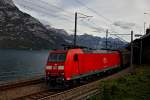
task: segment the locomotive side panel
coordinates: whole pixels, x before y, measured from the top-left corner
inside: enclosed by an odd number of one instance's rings
[[[82,53],[83,53],[81,49],[72,49],[68,50],[68,51],[65,64],[65,72],[64,70],[65,74],[65,79],[67,80],[71,80],[71,78],[75,76],[79,76],[79,70],[78,59],[76,62],[75,57],[75,55]]]
[[[79,61],[79,71],[81,75],[85,74],[89,74],[93,73],[94,74],[95,72],[99,72],[112,68],[120,66],[120,54],[115,52],[116,53],[104,54],[80,54],[78,55]]]
[[[83,49],[70,49],[66,51],[56,51],[50,52],[50,54],[49,58],[50,58],[47,63],[46,72],[46,77],[57,76],[52,78],[63,77],[63,79],[68,80],[78,79],[82,77],[88,76],[92,74],[94,74],[110,69],[120,66],[121,60],[120,61],[121,55],[122,54],[116,51],[102,52],[103,51],[99,52],[93,53],[95,52],[85,53],[81,50]]]
[[[102,59],[101,55],[91,54],[80,54],[79,57],[79,68],[80,74],[92,73],[93,72],[97,70],[99,70],[103,69],[104,64],[102,63]]]

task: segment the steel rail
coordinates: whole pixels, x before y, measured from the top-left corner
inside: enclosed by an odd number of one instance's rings
[[[26,82],[19,83],[12,85],[10,85],[0,86],[0,100],[2,99],[3,100],[13,99],[22,100],[69,100],[71,99],[76,100],[85,98],[89,98],[91,96],[95,95],[100,94],[101,89],[100,89],[101,87],[99,86],[100,82],[104,80],[108,80],[120,77],[129,72],[130,72],[131,68],[130,66],[129,68],[123,69],[123,70],[116,73],[112,75],[107,76],[102,79],[90,82],[87,83],[87,84],[76,86],[67,90],[57,91],[48,90],[48,88],[45,83],[44,80],[34,80]],[[8,95],[5,97],[6,93]],[[27,92],[29,93],[26,93]]]
[[[127,68],[119,72],[105,78],[91,83],[80,86],[72,89],[68,90],[58,93],[48,96],[47,96],[44,97],[36,100],[76,100],[85,99],[85,98],[87,99],[91,96],[99,94],[101,90],[100,88],[102,87],[99,86],[100,82],[101,82],[105,80],[109,80],[123,76],[123,75],[128,73],[129,71],[130,73],[131,67],[130,67],[128,68]]]

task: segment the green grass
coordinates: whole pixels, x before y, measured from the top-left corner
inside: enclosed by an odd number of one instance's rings
[[[133,74],[128,74],[122,77],[115,79],[107,81],[104,81],[100,83],[100,88],[101,94],[90,98],[90,100],[150,100],[150,66],[146,66],[142,65],[144,66],[136,66],[135,73]]]

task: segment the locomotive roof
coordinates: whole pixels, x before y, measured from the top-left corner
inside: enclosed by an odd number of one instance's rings
[[[97,54],[100,53],[113,53],[118,51],[114,50],[92,50],[86,49],[82,49],[84,53],[88,54],[93,53]],[[49,52],[51,53],[67,53],[68,50],[72,50],[70,49],[66,50],[55,50]],[[79,49],[79,48],[78,47],[78,49]]]
[[[111,53],[116,52],[118,51],[106,50],[83,50],[85,54],[86,53],[97,53],[95,54],[102,53]]]
[[[82,49],[84,53],[110,53],[117,52],[117,50],[94,50]],[[66,50],[55,50],[49,52],[51,53],[67,53],[68,50],[72,50],[70,49]],[[79,48],[78,47],[78,49],[79,49]]]
[[[67,53],[67,50],[52,50],[54,51],[50,51],[50,53]]]

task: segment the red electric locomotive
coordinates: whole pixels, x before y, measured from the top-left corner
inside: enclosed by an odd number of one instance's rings
[[[49,54],[48,60],[45,71],[46,71],[46,80],[51,81],[51,80],[60,81],[67,81],[74,80],[86,77],[111,69],[115,68],[120,67],[121,63],[121,53],[120,55],[119,51],[101,50],[90,50],[92,51],[81,49],[80,48],[78,49],[58,50],[50,51]]]

